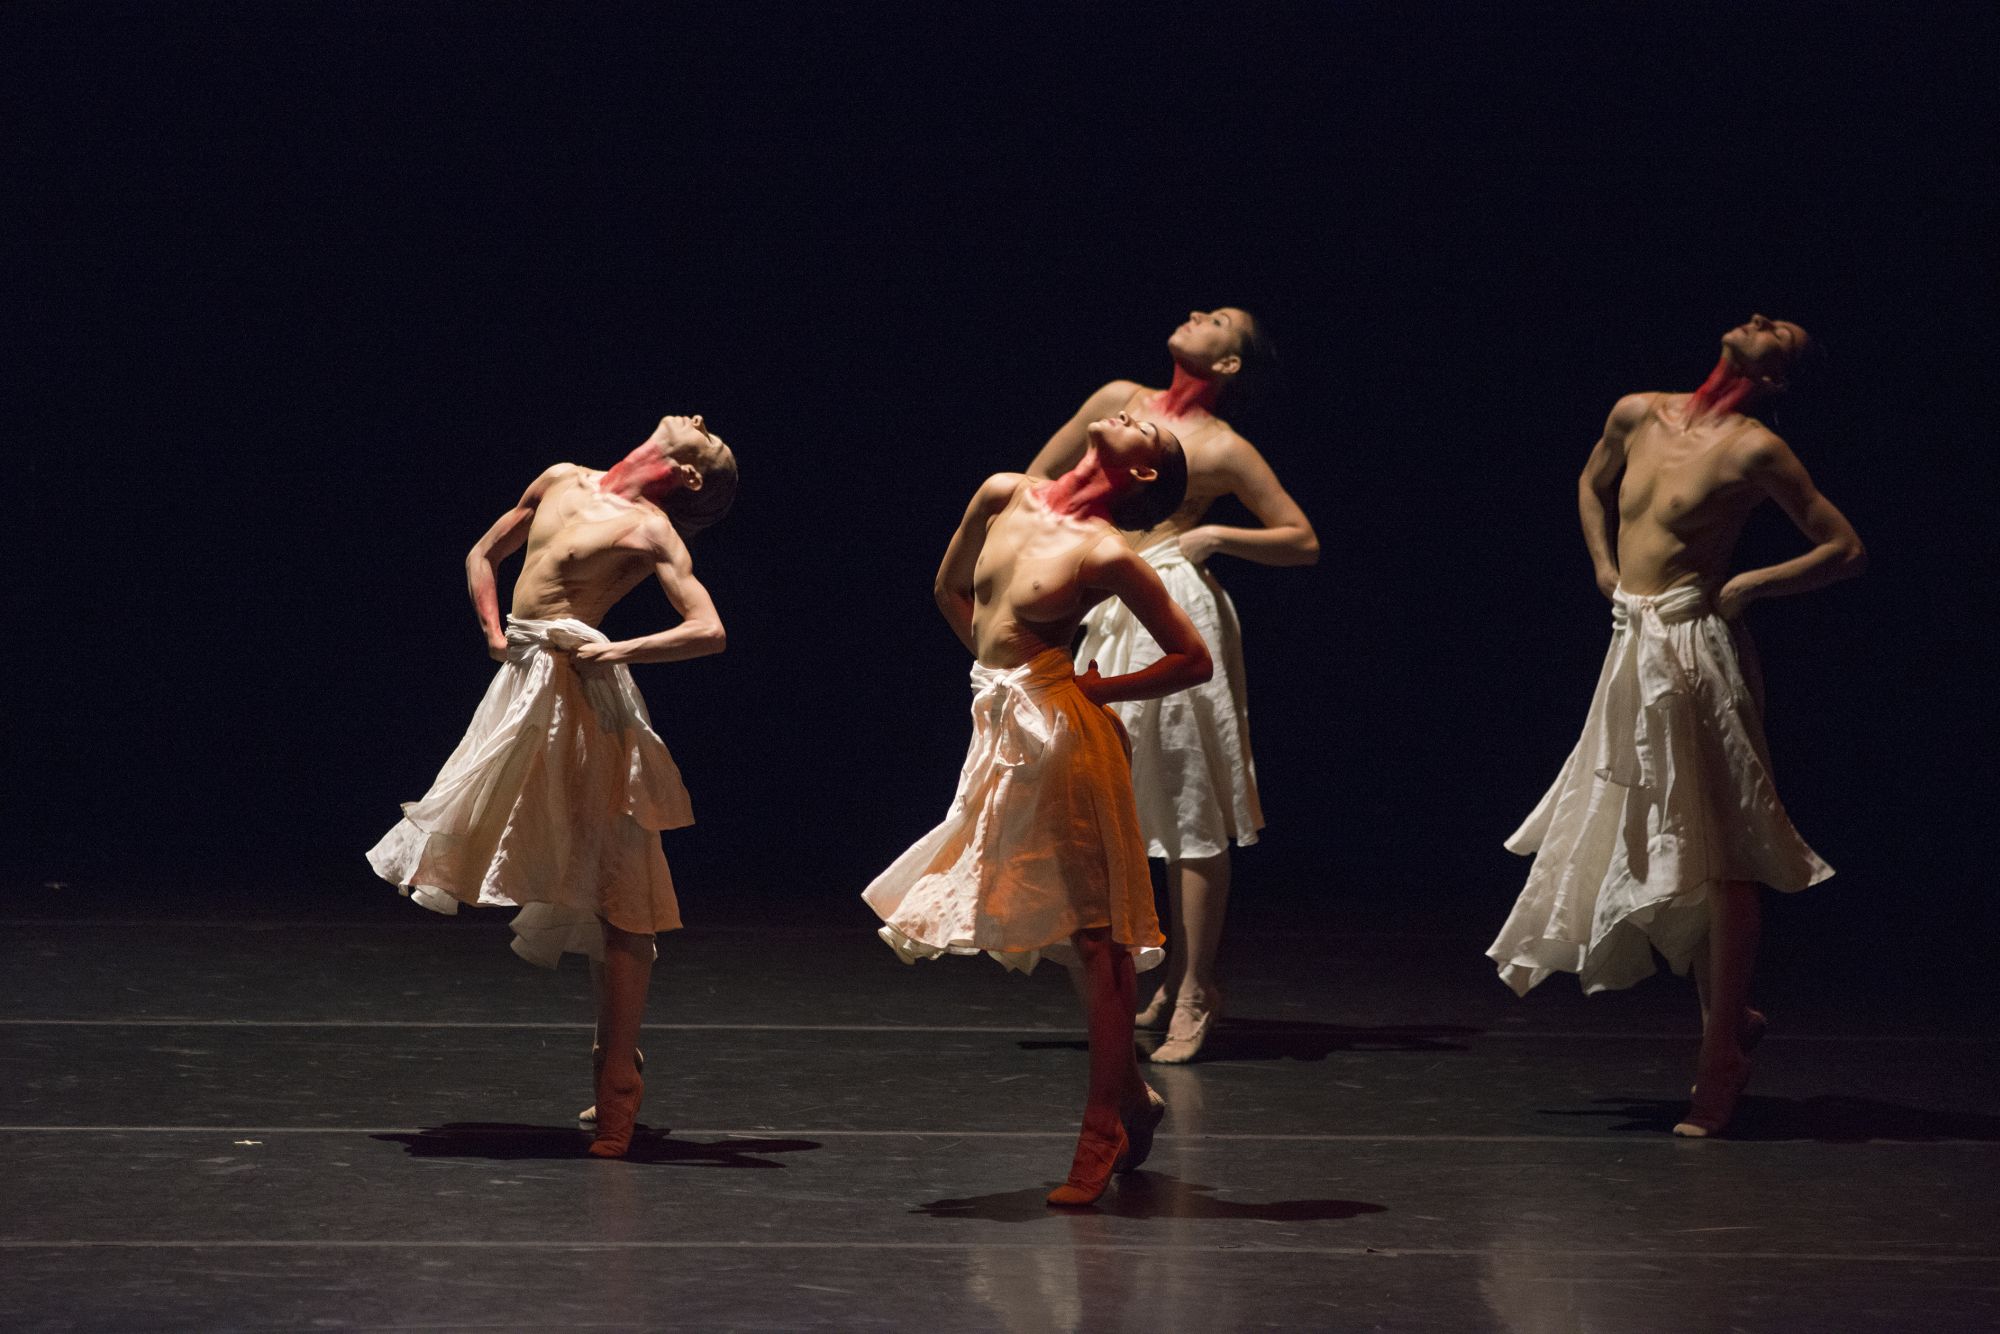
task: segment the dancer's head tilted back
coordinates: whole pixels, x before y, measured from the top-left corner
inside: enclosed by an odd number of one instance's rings
[[[1087,428],[1090,454],[1114,488],[1110,519],[1120,530],[1141,532],[1152,528],[1174,513],[1185,500],[1188,472],[1183,445],[1171,429],[1122,413],[1091,423]]]
[[[605,474],[604,485],[613,486],[628,480],[637,482],[643,495],[663,509],[685,540],[723,519],[733,503],[737,482],[737,468],[733,453],[720,437],[709,431],[701,415],[663,417],[655,433]]]
[[[1806,330],[1794,322],[1753,314],[1749,320],[1725,333],[1721,338],[1722,364],[1756,383],[1765,393],[1780,393],[1787,389],[1797,368],[1811,356],[1813,343]]]
[[[1167,344],[1178,373],[1213,383],[1219,393],[1238,403],[1267,397],[1277,389],[1277,349],[1264,323],[1240,307],[1222,306],[1211,309],[1190,311],[1186,320],[1171,333]]]

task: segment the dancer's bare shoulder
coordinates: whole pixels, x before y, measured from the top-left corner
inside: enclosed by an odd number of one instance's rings
[[[1621,396],[1614,404],[1606,420],[1604,436],[1615,441],[1628,437],[1661,409],[1672,396],[1660,391],[1641,391]]]
[[[1025,473],[1010,472],[992,474],[978,488],[968,509],[968,517],[976,516],[991,519],[1007,509],[1022,490],[1036,480]]]
[[[1077,566],[1078,582],[1086,587],[1120,593],[1131,586],[1133,581],[1151,574],[1151,568],[1133,549],[1122,534],[1109,523],[1098,521],[1094,526],[1101,529],[1086,537]]]
[[[1136,397],[1154,393],[1149,388],[1129,379],[1116,379],[1103,385],[1087,398],[1078,413],[1086,420],[1093,420],[1126,409]]]

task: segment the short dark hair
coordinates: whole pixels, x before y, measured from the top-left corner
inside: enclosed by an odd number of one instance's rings
[[[703,482],[699,489],[677,488],[668,494],[662,507],[683,539],[687,540],[721,520],[731,509],[737,491],[738,473],[733,452],[717,437],[711,436],[716,449],[698,466]]]
[[[1794,321],[1788,321],[1805,333],[1804,347],[1786,357],[1783,380],[1787,391],[1798,387],[1801,382],[1809,384],[1821,377],[1827,362],[1827,350],[1821,339]]]
[[[1156,478],[1126,492],[1110,505],[1110,517],[1115,526],[1122,531],[1143,532],[1156,527],[1177,511],[1185,501],[1188,478],[1186,457],[1178,438],[1169,432],[1162,435],[1162,448],[1155,464]]]
[[[1282,377],[1277,345],[1265,321],[1254,313],[1244,310],[1249,317],[1249,324],[1239,331],[1237,353],[1240,363],[1239,369],[1229,381],[1226,397],[1233,402],[1258,405],[1268,402],[1282,389]]]

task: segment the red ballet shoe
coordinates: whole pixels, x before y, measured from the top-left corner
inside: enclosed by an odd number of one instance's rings
[[[620,1158],[627,1154],[636,1126],[636,1118],[643,1096],[645,1081],[635,1073],[628,1085],[615,1086],[608,1073],[600,1072],[597,1082],[597,1131],[588,1149],[590,1155],[601,1158]]]
[[[1080,1137],[1076,1155],[1067,1180],[1047,1196],[1048,1205],[1063,1207],[1081,1207],[1093,1205],[1107,1188],[1116,1165],[1129,1149],[1127,1137],[1122,1125],[1108,1142],[1085,1133]]]
[[[593,1077],[593,1090],[602,1071],[605,1061],[605,1053],[601,1046],[593,1044],[591,1051],[591,1061]],[[594,1128],[597,1121],[597,1108],[594,1104],[578,1113],[577,1118],[580,1126],[587,1128]],[[636,1071],[643,1073],[645,1059],[643,1051],[634,1048],[634,1063]]]

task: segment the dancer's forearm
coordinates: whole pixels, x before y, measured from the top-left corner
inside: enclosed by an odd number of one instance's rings
[[[506,641],[498,608],[496,573],[491,559],[483,548],[475,548],[466,559],[468,593],[481,629],[490,647],[503,647]]]
[[[1182,545],[1192,559],[1205,559],[1208,554],[1216,552],[1270,566],[1302,566],[1316,564],[1321,550],[1316,535],[1309,525],[1286,524],[1260,528],[1251,528],[1217,525],[1201,525],[1184,535]]]
[[[939,583],[934,587],[934,595],[937,606],[955,635],[970,653],[978,654],[972,631],[974,601],[969,591],[962,592]]]
[[[1737,605],[1761,599],[1809,592],[1860,574],[1866,566],[1866,556],[1858,541],[1843,538],[1823,542],[1804,554],[1784,562],[1741,572],[1729,579],[1726,585]]]
[[[1587,472],[1578,485],[1578,506],[1584,540],[1592,562],[1596,582],[1602,593],[1608,598],[1619,584],[1619,571],[1616,556],[1616,544],[1612,518],[1616,492],[1614,486],[1608,502],[1605,492],[1595,485]]]
[[[684,621],[678,625],[651,635],[610,643],[594,656],[595,660],[617,663],[658,663],[680,661],[721,653],[726,647],[726,634],[720,620],[703,617]]]
[[[1166,653],[1140,671],[1095,680],[1086,693],[1099,704],[1164,697],[1199,685],[1209,680],[1213,672],[1212,660],[1205,647],[1198,645],[1188,651]]]

